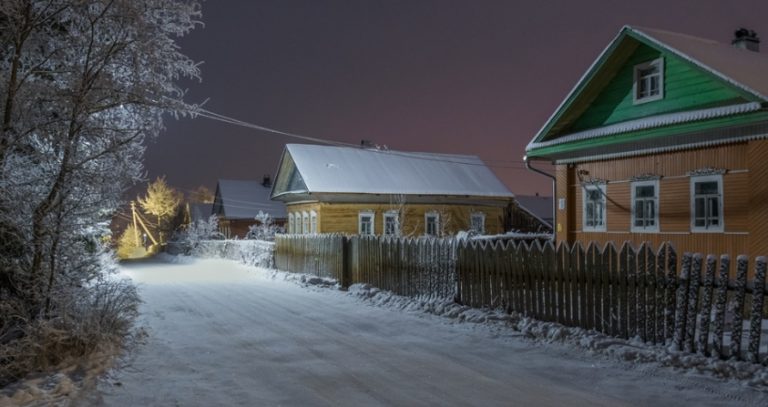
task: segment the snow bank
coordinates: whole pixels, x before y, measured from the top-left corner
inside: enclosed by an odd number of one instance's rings
[[[701,355],[675,351],[672,347],[645,344],[638,338],[628,340],[618,339],[595,331],[569,327],[556,323],[539,321],[516,313],[509,314],[500,309],[477,309],[455,303],[452,299],[423,296],[412,298],[397,295],[366,284],[354,284],[349,289],[349,294],[369,304],[410,312],[422,312],[442,316],[460,322],[479,323],[489,325],[500,333],[505,333],[509,336],[519,336],[535,342],[561,344],[578,351],[586,351],[592,355],[621,360],[633,364],[642,364],[655,363],[662,366],[710,374],[719,378],[740,380],[745,384],[768,392],[768,366],[735,360],[722,360]]]

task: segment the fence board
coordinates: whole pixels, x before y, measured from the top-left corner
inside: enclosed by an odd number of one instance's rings
[[[715,256],[709,255],[706,260],[706,269],[704,275],[700,310],[698,316],[699,334],[696,346],[698,354],[709,355],[708,345],[708,341],[710,329],[710,320],[712,313],[712,301],[714,277],[717,264],[717,260]]]
[[[746,280],[748,265],[748,258],[745,256],[738,256],[737,261],[737,272],[734,293],[734,306],[733,325],[731,335],[730,352],[730,356],[738,359],[742,359],[741,350],[743,327],[743,315],[745,299],[746,284]]]
[[[754,363],[759,363],[759,358],[760,340],[762,332],[763,311],[764,299],[764,291],[766,276],[766,265],[765,258],[759,256],[756,261],[756,269],[755,276],[753,281],[752,302],[749,337],[747,360]]]

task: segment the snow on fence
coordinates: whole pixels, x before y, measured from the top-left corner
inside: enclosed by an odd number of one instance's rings
[[[749,273],[749,258],[740,255],[734,265],[728,256],[721,257],[684,254],[680,260],[671,244],[664,244],[656,250],[645,244],[636,249],[626,242],[619,251],[613,244],[588,246],[545,243],[464,241],[433,239],[397,239],[376,237],[310,236],[283,235],[276,238],[276,264],[279,269],[311,273],[337,279],[344,286],[356,283],[366,283],[407,296],[428,295],[449,298],[474,307],[502,308],[543,320],[599,331],[615,337],[638,338],[645,342],[672,346],[682,351],[768,363],[764,324],[767,316],[765,302],[766,262],[764,258],[756,258]]]

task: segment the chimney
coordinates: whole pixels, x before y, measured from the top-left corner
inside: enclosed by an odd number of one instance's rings
[[[262,186],[266,187],[270,187],[272,186],[270,174],[265,174],[263,177]]]
[[[362,139],[361,142],[361,147],[364,148],[373,148],[375,147],[375,143],[373,141],[365,139]]]
[[[734,38],[732,41],[733,46],[755,52],[759,52],[759,45],[760,41],[755,31],[746,29],[744,28],[740,28],[734,32]]]

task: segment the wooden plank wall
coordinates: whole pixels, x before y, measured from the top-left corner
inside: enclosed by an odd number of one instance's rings
[[[557,166],[558,184],[568,179],[568,187],[558,185],[558,198],[567,197],[567,210],[558,210],[558,223],[570,226],[568,234],[559,236],[557,241],[606,243],[612,241],[629,241],[636,245],[647,241],[656,246],[671,241],[677,250],[706,253],[737,253],[755,256],[768,254],[768,182],[768,160],[763,159],[768,153],[768,140],[722,146],[716,148],[693,150],[577,164]],[[722,169],[727,172],[723,175],[724,233],[691,233],[690,184],[689,172],[704,168]],[[646,174],[659,176],[659,199],[660,233],[631,233],[631,179]],[[583,232],[583,199],[582,180],[606,180],[607,208],[607,230],[603,232]],[[566,176],[582,172],[581,178]]]
[[[504,206],[489,206],[462,204],[405,204],[403,208],[404,214],[401,220],[402,234],[406,237],[417,237],[424,234],[424,217],[426,212],[436,211],[442,215],[446,234],[453,234],[462,230],[468,230],[470,225],[470,213],[479,212],[485,213],[486,217],[485,229],[487,234],[496,234],[503,233],[503,228]],[[317,211],[318,215],[318,232],[323,233],[329,233],[358,234],[358,214],[362,211],[373,211],[375,215],[374,233],[378,235],[382,234],[383,228],[383,214],[388,211],[398,209],[398,205],[390,204],[326,203],[309,203],[305,204],[289,204],[287,208],[289,213]]]

